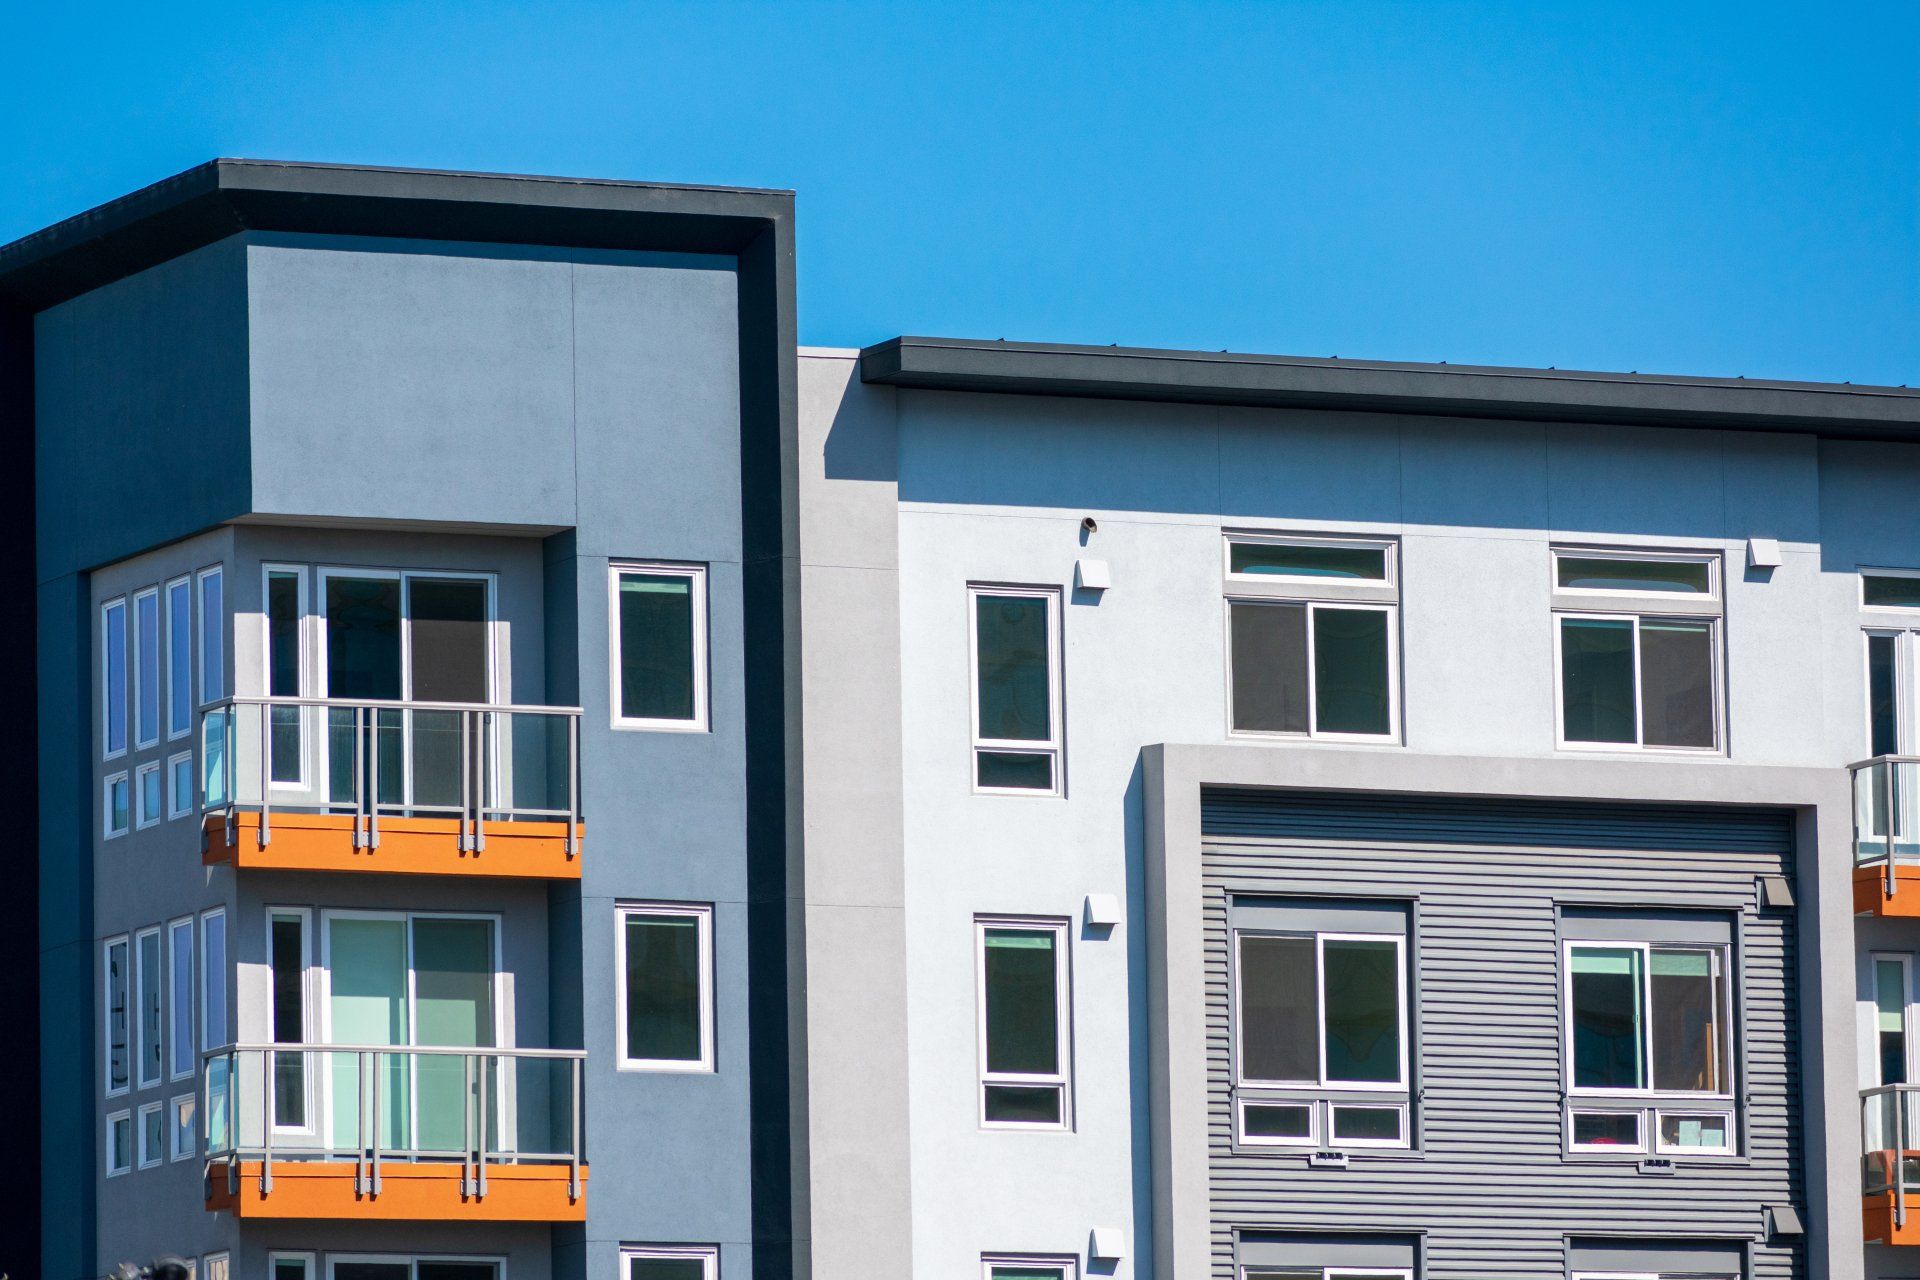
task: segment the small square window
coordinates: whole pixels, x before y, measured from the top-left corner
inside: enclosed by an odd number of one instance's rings
[[[111,1177],[127,1173],[132,1169],[134,1154],[134,1135],[132,1114],[126,1110],[108,1115],[106,1122],[106,1176]]]
[[[611,565],[610,586],[611,668],[613,720],[615,728],[704,731],[708,728],[707,571],[703,565],[626,563]]]
[[[275,1252],[268,1255],[268,1280],[313,1280],[317,1259],[313,1253],[295,1252]]]
[[[621,1254],[622,1280],[718,1280],[718,1249],[712,1246],[643,1246],[624,1249]]]
[[[120,772],[105,777],[103,789],[104,834],[107,839],[127,834],[130,824],[131,791],[128,773]]]
[[[996,1255],[983,1258],[983,1280],[1078,1280],[1078,1263],[1076,1258],[1062,1256]]]
[[[194,799],[194,779],[193,758],[190,751],[170,757],[167,763],[168,781],[168,818],[175,819],[191,816]]]
[[[197,1097],[193,1095],[182,1095],[172,1099],[170,1105],[170,1158],[174,1161],[184,1161],[192,1158],[196,1152],[197,1132],[196,1124],[197,1108]]]
[[[1319,1109],[1317,1102],[1284,1103],[1243,1100],[1240,1105],[1242,1143],[1253,1145],[1314,1146],[1318,1143],[1316,1116]]]
[[[1636,1153],[1644,1151],[1644,1141],[1641,1130],[1642,1114],[1639,1110],[1573,1110],[1570,1114],[1570,1149],[1577,1151]]]
[[[159,762],[140,765],[135,772],[135,790],[138,806],[136,823],[138,828],[144,829],[157,825],[163,818],[163,784]]]
[[[167,1122],[162,1103],[156,1102],[140,1107],[138,1114],[139,1167],[143,1169],[159,1166],[165,1160],[167,1140]]]

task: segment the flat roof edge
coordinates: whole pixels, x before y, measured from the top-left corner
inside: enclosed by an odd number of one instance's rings
[[[1018,343],[901,336],[862,350],[862,381],[902,388],[1228,405],[1632,425],[1786,431],[1845,438],[1920,441],[1920,390],[1840,384],[1364,361],[1153,349]]]

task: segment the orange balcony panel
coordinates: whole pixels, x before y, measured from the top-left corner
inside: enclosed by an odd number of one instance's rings
[[[1885,866],[1856,867],[1853,880],[1855,914],[1887,917],[1920,919],[1920,865],[1897,865],[1895,869],[1895,891],[1890,896],[1886,891]]]
[[[354,1164],[317,1161],[274,1161],[270,1193],[261,1194],[259,1161],[241,1161],[238,1167],[238,1190],[230,1193],[227,1166],[216,1162],[208,1172],[206,1209],[216,1212],[230,1212],[240,1219],[258,1219],[519,1222],[584,1222],[587,1168],[582,1166],[579,1198],[569,1196],[569,1169],[564,1165],[488,1165],[485,1197],[462,1193],[463,1166],[458,1163],[382,1163],[379,1195],[356,1191]]]
[[[479,876],[552,880],[580,880],[585,830],[574,853],[567,853],[567,823],[542,821],[493,821],[485,824],[483,849],[461,851],[457,818],[381,818],[378,848],[355,848],[353,816],[346,814],[270,813],[268,847],[259,847],[259,813],[242,811],[235,819],[230,843],[226,818],[217,815],[206,818],[203,863],[245,870],[265,869]]]
[[[1894,1193],[1889,1190],[1865,1196],[1863,1204],[1863,1238],[1865,1242],[1895,1245],[1920,1245],[1920,1197],[1909,1192],[1905,1224],[1896,1227]]]

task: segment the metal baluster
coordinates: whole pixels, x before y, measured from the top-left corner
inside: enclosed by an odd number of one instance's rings
[[[463,1111],[463,1154],[461,1174],[461,1193],[463,1200],[472,1192],[472,1175],[475,1151],[474,1140],[474,1115],[475,1083],[474,1060],[471,1056],[466,1056],[463,1063],[463,1075],[466,1105]]]
[[[492,711],[479,712],[480,731],[476,743],[478,774],[475,780],[474,847],[475,851],[483,851],[485,847],[484,825],[486,812],[487,744],[492,728]]]
[[[1894,775],[1895,765],[1889,758],[1883,763],[1886,812],[1886,851],[1885,894],[1888,899],[1892,899],[1896,892],[1895,849],[1895,831],[1896,821]]]
[[[367,1068],[368,1054],[359,1051],[356,1055],[356,1075],[359,1087],[356,1092],[355,1165],[355,1185],[356,1195],[366,1195],[368,1188],[366,1161],[366,1113],[370,1087]]]
[[[353,709],[353,811],[354,848],[361,849],[368,847],[368,836],[365,820],[366,799],[364,786],[365,768],[365,708],[356,705]]]
[[[379,708],[372,708],[370,714],[371,728],[367,750],[369,757],[369,780],[367,801],[369,813],[369,840],[371,848],[377,849],[379,845],[378,815],[379,811]]]
[[[381,1193],[381,1073],[379,1069],[379,1053],[372,1054],[374,1064],[372,1094],[372,1134],[370,1168],[371,1193],[375,1198]]]
[[[570,1202],[578,1202],[581,1192],[580,1178],[583,1137],[582,1108],[582,1059],[576,1057],[569,1060],[571,1064],[572,1106],[572,1144],[569,1177],[569,1188]]]
[[[258,833],[258,848],[265,850],[270,840],[270,819],[269,814],[272,779],[271,774],[271,735],[272,705],[263,703],[260,707],[261,743],[261,780]]]
[[[473,848],[469,833],[470,812],[472,805],[472,770],[469,713],[459,712],[458,732],[460,740],[460,763],[461,781],[457,847],[460,852],[468,852]]]
[[[1895,1206],[1894,1223],[1896,1230],[1904,1227],[1906,1214],[1905,1193],[1905,1179],[1907,1138],[1906,1111],[1905,1098],[1897,1087],[1888,1097],[1896,1105],[1896,1148],[1894,1152],[1894,1176]]]
[[[266,1066],[263,1093],[263,1155],[260,1182],[260,1191],[263,1199],[271,1192],[272,1186],[271,1164],[272,1160],[273,1106],[273,1086],[274,1072],[277,1065],[277,1054],[270,1050],[263,1056]]]
[[[569,768],[568,791],[569,806],[568,827],[565,845],[567,856],[572,857],[579,853],[579,769],[580,729],[579,717],[567,716],[569,747]]]
[[[487,1090],[487,1057],[482,1054],[473,1054],[470,1059],[477,1064],[480,1098],[478,1125],[479,1135],[477,1181],[477,1198],[484,1199],[487,1192],[487,1154],[489,1113],[486,1106]]]

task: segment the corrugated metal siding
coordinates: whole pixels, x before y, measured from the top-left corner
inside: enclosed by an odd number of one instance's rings
[[[1203,801],[1211,1171],[1215,1276],[1231,1277],[1234,1229],[1425,1231],[1427,1276],[1465,1280],[1562,1276],[1566,1235],[1733,1235],[1753,1239],[1755,1280],[1785,1280],[1805,1274],[1798,1250],[1760,1243],[1762,1204],[1803,1202],[1792,917],[1753,908],[1754,876],[1792,873],[1789,815],[1772,811],[1490,802],[1425,798],[1209,791]],[[1417,895],[1418,1066],[1424,1153],[1396,1158],[1354,1156],[1348,1170],[1311,1170],[1299,1155],[1235,1153],[1231,1142],[1226,909],[1230,892],[1299,892],[1304,884],[1322,892]],[[1747,1158],[1739,1163],[1688,1164],[1672,1177],[1562,1155],[1555,904],[1628,899],[1651,906],[1740,909],[1745,1003],[1742,1054],[1749,1097]]]

